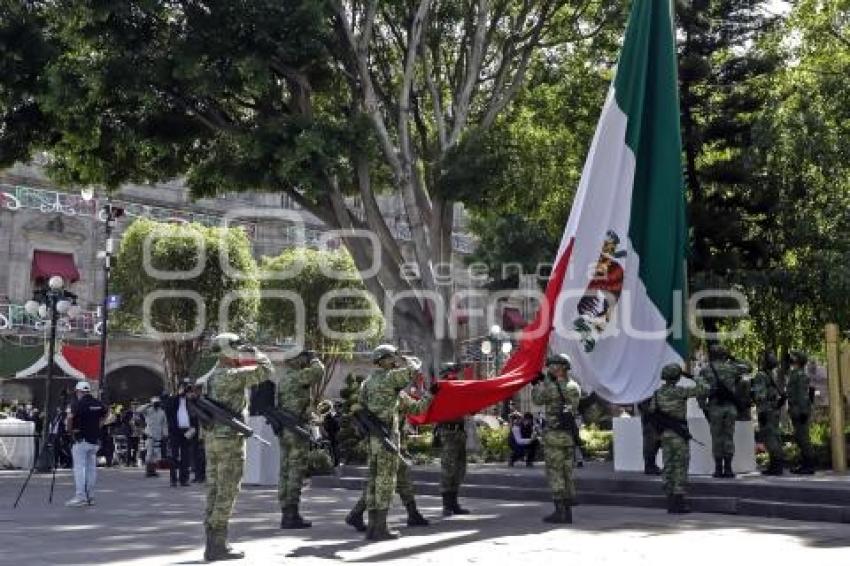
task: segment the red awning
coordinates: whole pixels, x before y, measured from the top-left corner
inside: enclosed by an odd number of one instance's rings
[[[80,278],[80,274],[74,262],[72,254],[39,250],[35,250],[32,263],[31,276],[32,279],[47,279],[54,275],[58,275],[62,277],[69,283],[77,282]]]
[[[521,329],[527,324],[518,308],[506,307],[503,310],[503,322],[502,326],[505,331],[516,331]]]

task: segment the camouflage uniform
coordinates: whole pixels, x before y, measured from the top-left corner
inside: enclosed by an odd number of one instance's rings
[[[399,496],[408,513],[407,525],[412,527],[429,525],[428,521],[420,514],[416,506],[414,486],[410,476],[410,467],[403,461],[398,458],[398,466],[396,474],[396,492]],[[354,507],[346,518],[346,523],[362,531],[366,529],[362,517],[367,507],[366,503],[369,484],[367,480],[364,484],[360,499],[356,503]],[[400,403],[401,417],[405,417],[405,407],[410,407],[407,401],[412,398],[405,395]],[[406,436],[403,432],[399,434],[401,440],[400,449],[404,451]]]
[[[399,413],[403,398],[408,411],[414,414],[424,412],[430,404],[432,398],[428,393],[419,400],[415,400],[402,390],[409,385],[412,375],[412,370],[408,368],[385,370],[378,367],[361,385],[358,401],[361,406],[371,411],[387,426],[391,433],[393,442],[397,444],[400,440]],[[368,444],[369,482],[367,489],[367,510],[384,510],[388,509],[395,488],[398,465],[398,457],[384,448],[378,438],[370,437]]]
[[[572,475],[573,471],[575,442],[570,432],[561,428],[559,415],[565,410],[576,414],[581,393],[580,388],[576,382],[570,379],[557,380],[550,370],[543,380],[534,384],[532,391],[532,400],[536,404],[544,407],[544,413],[547,426],[543,439],[545,458],[546,475],[556,503],[556,515],[559,510],[559,503],[567,508],[575,502],[575,491]]]
[[[714,477],[722,477],[729,478],[734,477],[732,470],[732,461],[735,449],[734,440],[735,427],[739,411],[735,399],[735,393],[738,389],[738,384],[741,374],[741,367],[729,360],[712,360],[709,366],[701,371],[700,376],[705,382],[709,389],[709,396],[706,415],[709,422],[712,439],[712,451],[715,462],[715,470]]]
[[[799,447],[801,460],[800,465],[792,471],[796,473],[814,473],[814,464],[810,436],[810,423],[812,410],[810,396],[810,381],[809,377],[802,367],[806,364],[804,358],[801,367],[793,367],[790,372],[787,388],[788,402],[788,414],[793,426],[793,433],[795,441]]]
[[[661,436],[656,426],[650,421],[649,412],[649,407],[651,399],[647,399],[638,404],[641,420],[643,457],[644,463],[644,473],[650,475],[657,475],[662,472],[658,467],[656,462],[658,453],[661,448]]]
[[[753,378],[751,384],[752,397],[755,403],[758,417],[759,431],[761,439],[764,443],[770,458],[769,466],[765,473],[772,474],[782,474],[783,453],[780,432],[780,415],[783,393],[769,371],[763,368]]]
[[[664,491],[668,498],[668,512],[679,513],[689,511],[684,502],[690,458],[689,441],[670,428],[661,427],[661,441],[663,460],[662,478]],[[678,365],[670,364],[662,370],[663,383],[650,400],[648,410],[651,413],[659,412],[681,423],[687,430],[687,400],[705,394],[706,384],[698,379],[696,387],[682,387],[676,384],[682,370]]]
[[[278,497],[282,512],[281,528],[308,528],[311,524],[301,518],[298,510],[303,482],[307,469],[307,460],[310,448],[306,440],[298,436],[289,429],[284,428],[279,437],[280,455],[280,465]],[[305,422],[308,422],[312,386],[321,382],[324,375],[324,367],[318,359],[314,359],[308,367],[301,369],[285,367],[279,381],[277,400],[278,407],[288,410]]]
[[[370,411],[385,424],[390,433],[392,441],[398,446],[400,441],[399,415],[400,411],[410,414],[416,414],[426,411],[433,397],[427,391],[420,400],[416,400],[403,390],[410,384],[414,369],[410,367],[389,369],[379,367],[362,383],[358,396],[358,403],[362,408]],[[380,540],[387,538],[395,538],[398,534],[389,530],[386,523],[386,516],[396,484],[399,467],[399,459],[396,454],[384,448],[379,438],[370,435],[367,446],[369,471],[366,496],[366,504],[370,518],[367,539]]]
[[[204,524],[208,531],[223,542],[226,538],[227,527],[240,487],[243,472],[245,439],[231,429],[223,425],[217,424],[204,431],[206,452],[207,488],[207,503]],[[246,406],[245,389],[258,384],[272,373],[272,364],[264,354],[256,353],[258,366],[254,367],[228,368],[217,367],[205,383],[205,392],[208,397],[238,414],[242,413]]]

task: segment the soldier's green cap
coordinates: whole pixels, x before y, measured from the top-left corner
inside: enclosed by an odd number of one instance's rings
[[[394,346],[390,344],[383,344],[378,346],[373,350],[372,355],[372,362],[376,364],[383,359],[392,356],[396,356],[398,353],[398,349]]]
[[[677,364],[672,363],[666,365],[662,368],[661,375],[661,379],[665,381],[669,381],[677,379],[682,375],[682,371],[681,367]]]
[[[567,367],[567,369],[571,369],[571,359],[567,354],[559,353],[548,357],[546,361],[546,366],[557,365],[563,365]]]
[[[715,344],[709,347],[709,359],[726,359],[730,356],[727,348],[719,344]]]

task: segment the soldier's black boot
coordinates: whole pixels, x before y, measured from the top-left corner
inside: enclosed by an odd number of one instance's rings
[[[554,502],[555,509],[553,513],[543,518],[543,522],[550,523],[560,523],[562,517],[564,513],[564,501],[557,498]]]
[[[387,517],[388,511],[387,509],[370,512],[370,525],[371,533],[367,530],[367,539],[375,541],[393,540],[400,538],[400,532],[390,529],[387,523]],[[374,529],[372,526],[372,513],[374,513]]]
[[[562,519],[561,523],[566,524],[572,524],[573,522],[572,512],[569,500],[563,500],[562,502],[563,506]]]
[[[148,477],[158,477],[158,473],[157,473],[155,465],[151,463],[152,464],[146,464],[146,472],[145,476]]]
[[[443,512],[442,512],[444,516],[449,516],[453,515],[453,509],[451,497],[451,493],[442,493],[443,508]]]
[[[470,511],[466,509],[461,507],[458,501],[458,493],[453,491],[450,495],[450,501],[452,514],[457,515],[465,515],[470,513]]]
[[[365,532],[365,540],[375,540],[374,535],[377,521],[376,514],[376,510],[368,510],[368,524],[367,528]]]
[[[345,523],[353,527],[359,532],[364,532],[368,529],[364,522],[363,517],[365,510],[365,504],[358,500],[358,502],[345,518]]]
[[[226,542],[227,532],[223,529],[211,529],[207,531],[207,547],[205,551],[204,558],[208,562],[244,559],[244,553],[236,551],[229,547]]]
[[[673,495],[668,495],[667,498],[667,512],[673,514],[671,513],[675,513],[675,500]]]
[[[407,512],[407,525],[410,527],[428,526],[430,524],[428,520],[423,517],[419,512],[415,501],[411,501],[405,505]]]
[[[715,470],[713,474],[713,478],[723,478],[723,458],[715,458]]]
[[[303,519],[300,515],[297,505],[289,505],[282,509],[281,529],[303,529],[312,527],[312,523]]]
[[[690,507],[686,501],[683,494],[674,494],[671,499],[672,499],[671,507],[668,511],[669,513],[678,514],[683,514],[690,513],[691,511]]]
[[[732,469],[732,457],[725,457],[723,460],[723,470],[722,477],[728,479],[735,478],[735,475]]]

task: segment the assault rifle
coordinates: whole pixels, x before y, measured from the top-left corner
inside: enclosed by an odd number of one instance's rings
[[[648,419],[655,425],[658,430],[669,430],[671,431],[686,441],[693,441],[701,446],[705,446],[703,443],[693,437],[689,431],[686,419],[678,419],[656,408],[655,410],[647,413]]]
[[[363,436],[374,436],[379,439],[383,447],[387,450],[397,455],[404,464],[410,466],[411,463],[402,453],[399,446],[393,442],[389,428],[370,410],[364,408],[352,414],[356,428],[360,430]]]
[[[222,425],[229,428],[238,434],[246,438],[254,438],[266,446],[270,446],[269,442],[258,435],[242,420],[240,416],[228,408],[203,395],[196,398],[188,400],[187,406],[190,413],[197,417],[200,423],[204,426],[210,427],[214,425]]]
[[[272,428],[277,436],[281,435],[285,429],[293,433],[307,442],[313,442],[314,438],[308,429],[304,427],[303,421],[294,413],[284,408],[266,407],[261,409],[259,414],[265,418]]]

